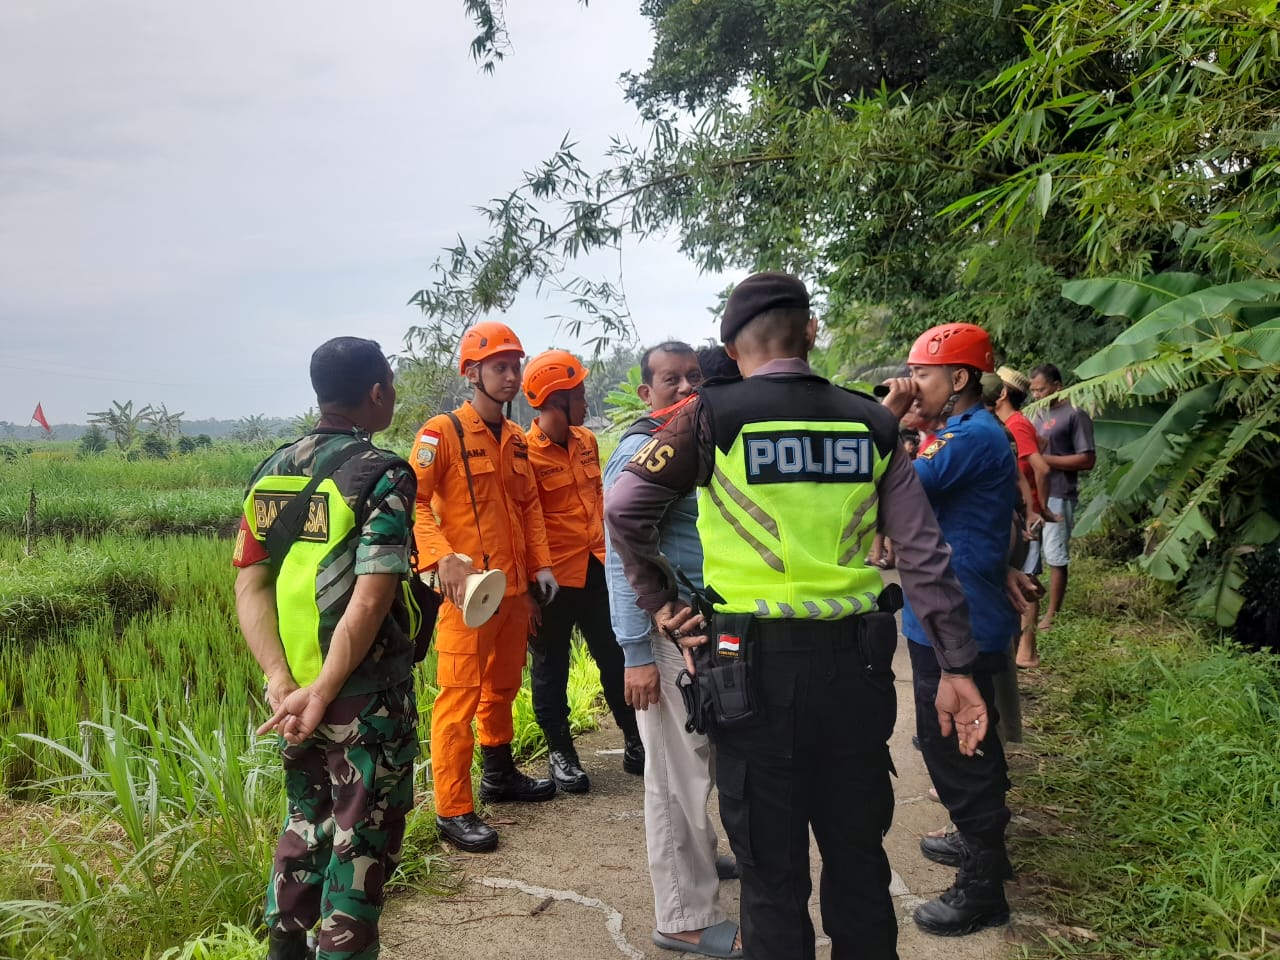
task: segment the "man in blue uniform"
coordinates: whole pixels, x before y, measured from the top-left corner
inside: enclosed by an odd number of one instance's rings
[[[951,563],[968,602],[972,632],[979,649],[972,676],[987,706],[990,723],[976,756],[963,756],[952,741],[940,735],[933,706],[941,673],[917,612],[918,601],[908,583],[903,625],[912,660],[918,737],[929,774],[959,833],[924,838],[921,851],[931,860],[961,868],[955,884],[939,898],[918,907],[914,919],[924,931],[943,935],[962,935],[1009,920],[1003,883],[1011,874],[1004,846],[1004,830],[1011,816],[1005,802],[1007,767],[999,735],[993,675],[1007,669],[1009,638],[1018,630],[1018,616],[1007,594],[1008,557],[1017,489],[1016,464],[1001,424],[982,404],[980,374],[994,370],[993,352],[987,333],[973,324],[951,323],[927,330],[915,343],[907,360],[912,376],[890,380],[884,404],[900,417],[910,410],[929,420],[945,422],[933,441],[921,450],[913,464],[952,552]]]

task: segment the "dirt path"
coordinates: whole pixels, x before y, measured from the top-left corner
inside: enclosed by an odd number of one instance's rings
[[[591,960],[674,958],[680,955],[653,946],[652,895],[646,867],[641,781],[621,771],[621,733],[608,727],[581,738],[578,749],[592,778],[592,791],[579,797],[560,796],[549,804],[497,806],[490,814],[503,839],[494,854],[449,854],[458,869],[459,893],[446,897],[399,897],[389,903],[382,923],[385,960],[532,960],[575,957]],[[929,781],[918,752],[909,743],[914,724],[909,661],[903,640],[895,659],[899,718],[891,745],[899,776],[894,783],[897,805],[894,822],[886,843],[894,874],[892,887],[900,920],[899,955],[916,960],[1001,960],[1012,953],[1001,928],[962,938],[936,938],[919,933],[910,917],[915,905],[949,887],[955,871],[924,860],[917,848],[923,832],[945,825],[944,810],[928,798]],[[810,906],[819,935],[818,958],[830,957],[830,946],[822,935],[816,897],[819,860],[815,846],[812,853],[815,894]],[[731,918],[738,915],[738,883],[730,880],[722,885],[722,900]],[[721,850],[729,852],[722,834]]]

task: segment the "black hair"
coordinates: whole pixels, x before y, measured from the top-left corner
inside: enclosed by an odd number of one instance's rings
[[[646,349],[640,357],[640,370],[642,383],[652,386],[653,373],[650,363],[651,356],[656,352],[661,352],[684,356],[697,354],[694,348],[683,341],[668,340]]]
[[[759,313],[744,325],[733,338],[736,344],[746,343],[781,354],[798,357],[805,357],[808,351],[807,328],[812,313],[806,308],[794,307],[777,307]]]
[[[983,374],[979,369],[967,364],[955,364],[949,365],[951,369],[965,370],[968,376],[965,386],[956,392],[960,395],[972,394],[980,396],[984,396],[982,380]]]
[[[1020,410],[1026,400],[1027,394],[1023,391],[1005,382],[1004,387],[1006,398],[1014,410]]]
[[[388,379],[389,364],[376,341],[353,337],[337,337],[326,342],[315,350],[310,360],[310,377],[319,405],[348,409],[358,407],[374,384],[385,384]]]
[[[1060,370],[1057,366],[1051,363],[1043,363],[1034,367],[1031,372],[1032,377],[1039,375],[1049,382],[1060,384],[1063,382]]]
[[[703,378],[707,380],[717,377],[724,378],[735,378],[740,376],[740,372],[737,362],[729,357],[723,345],[705,345],[696,351]]]

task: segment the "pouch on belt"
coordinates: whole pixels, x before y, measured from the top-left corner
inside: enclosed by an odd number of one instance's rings
[[[755,699],[751,689],[749,664],[751,644],[750,635],[755,618],[751,613],[728,614],[716,613],[712,620],[711,645],[715,653],[709,673],[709,692],[712,699],[714,723],[728,727],[745,722],[756,717]]]

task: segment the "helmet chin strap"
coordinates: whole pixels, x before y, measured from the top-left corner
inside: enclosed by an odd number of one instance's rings
[[[484,384],[484,365],[485,361],[481,360],[476,363],[478,374],[476,389],[484,396],[500,406],[501,402],[488,392]]]
[[[944,421],[950,417],[955,406],[961,397],[961,393],[953,389],[947,400],[941,410],[939,416],[939,420]],[[965,370],[967,375],[966,388],[970,386],[975,374],[974,370],[966,366],[962,366],[958,368]]]

